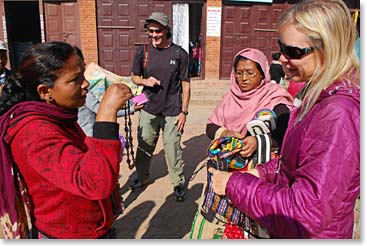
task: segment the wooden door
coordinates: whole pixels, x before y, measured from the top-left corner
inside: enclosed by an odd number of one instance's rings
[[[247,6],[224,6],[222,14],[222,27],[221,50],[221,61],[220,78],[229,78],[231,70],[233,57],[236,53],[244,47],[249,47],[250,45],[249,38],[248,34],[252,27],[251,16],[251,8]]]
[[[145,20],[152,12],[156,11],[163,12],[172,17],[172,3],[167,1],[145,0],[138,1],[124,0],[97,0],[97,18],[99,61],[99,65],[121,76],[130,76],[132,63],[134,56],[137,47],[148,42],[147,34],[144,30],[144,24]]]
[[[61,41],[69,43],[76,46],[80,47],[80,24],[79,17],[80,19],[79,10],[79,2],[61,2],[44,2],[44,8],[46,35],[46,41]]]
[[[134,1],[127,1],[129,0],[120,1],[110,0],[106,1],[97,1],[97,17],[99,61],[101,66],[117,74],[123,74],[130,70],[130,60],[133,54],[131,53],[130,49],[135,30],[135,18],[133,14],[131,14],[134,8]]]
[[[252,48],[256,48],[264,52],[264,53],[271,62],[271,54],[278,51],[279,49],[276,41],[278,36],[275,30],[275,24],[281,13],[285,9],[290,6],[287,4],[274,4],[270,5],[254,5],[238,6],[223,5],[222,24],[221,52],[220,71],[220,79],[229,79],[233,60],[236,53],[243,49],[248,47]]]

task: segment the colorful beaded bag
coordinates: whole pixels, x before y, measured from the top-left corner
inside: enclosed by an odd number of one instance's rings
[[[232,137],[223,137],[212,141],[209,147],[208,152],[209,159],[208,162],[208,167],[212,167],[218,170],[225,171],[234,171],[245,170],[247,169],[248,159],[245,159],[238,154],[244,144],[242,140]],[[207,186],[205,192],[205,196],[202,208],[204,212],[209,212],[209,210],[226,218],[228,222],[238,225],[242,225],[244,221],[244,214],[239,210],[235,207],[231,203],[226,196],[220,196],[216,194],[213,190],[213,184],[211,178],[211,173],[207,172]]]

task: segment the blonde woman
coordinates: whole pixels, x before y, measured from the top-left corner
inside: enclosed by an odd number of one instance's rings
[[[281,152],[281,157],[259,165],[249,173],[229,173],[208,169],[213,175],[214,191],[219,194],[226,194],[236,207],[267,229],[272,238],[352,238],[354,217],[353,209],[360,192],[360,89],[359,64],[354,47],[356,38],[356,30],[347,7],[341,0],[310,0],[298,3],[284,13],[278,22],[279,39],[278,43],[282,54],[280,59],[288,75],[295,81],[307,81],[299,101],[295,103],[284,139]]]

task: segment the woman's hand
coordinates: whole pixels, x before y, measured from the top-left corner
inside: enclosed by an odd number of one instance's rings
[[[252,136],[248,136],[244,138],[244,142],[245,144],[242,148],[242,149],[239,154],[243,157],[245,157],[246,158],[251,156],[257,149],[257,144],[256,137]]]
[[[251,169],[247,171],[243,172],[246,173],[247,173],[251,174],[256,177],[259,178],[259,174],[256,168],[252,168],[254,169]]]
[[[219,195],[223,195],[227,194],[225,192],[228,181],[233,173],[231,172],[220,171],[211,167],[207,170],[212,174],[213,190],[214,192]],[[247,171],[244,173],[248,173],[258,178],[259,178],[259,174],[255,167],[252,169]]]
[[[138,106],[137,103],[134,103],[133,105],[135,113],[136,111],[140,111],[144,106],[144,104],[142,104]]]
[[[223,131],[220,135],[220,137],[235,137],[239,139],[242,139],[243,137],[240,133],[235,131],[229,130],[228,131],[227,129]]]
[[[225,191],[227,183],[232,173],[228,172],[222,171],[217,170],[211,167],[208,170],[212,175],[213,189],[216,194],[221,195],[225,195]]]
[[[127,85],[123,84],[111,84],[107,89],[101,101],[101,103],[96,117],[96,121],[103,121],[116,122],[117,120],[117,113],[124,105],[125,107],[126,102],[133,97],[133,95],[130,89]]]

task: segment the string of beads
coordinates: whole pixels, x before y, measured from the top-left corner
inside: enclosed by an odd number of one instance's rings
[[[124,114],[125,125],[124,129],[125,133],[125,140],[126,144],[125,145],[127,161],[128,166],[131,171],[134,168],[135,164],[135,156],[133,143],[132,130],[132,123],[130,113],[130,104],[128,100],[125,106],[125,116]],[[131,155],[131,159],[130,157]]]

